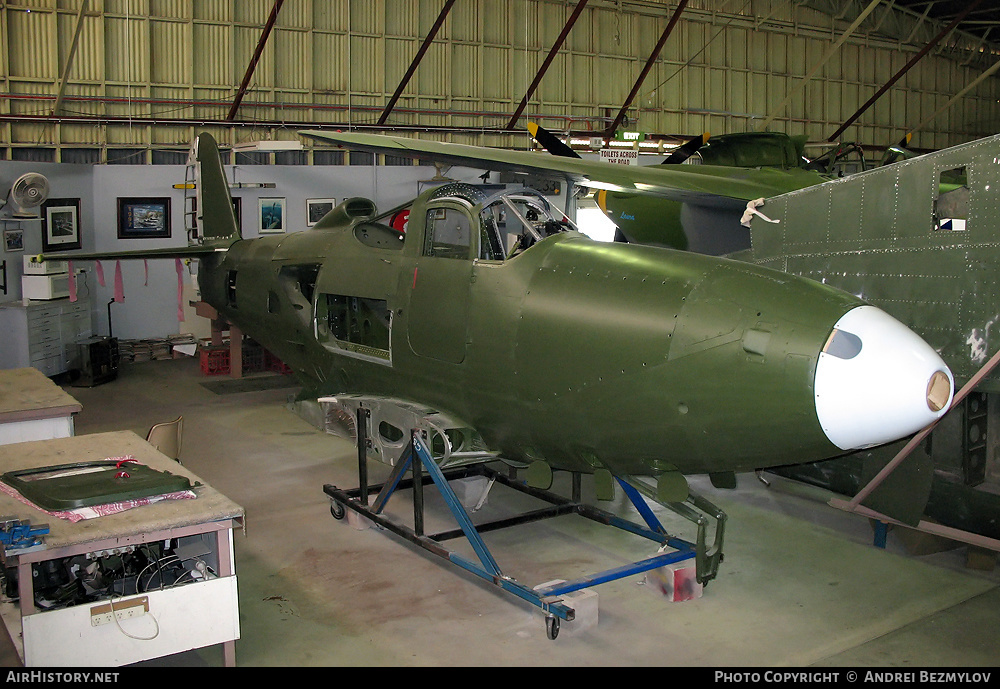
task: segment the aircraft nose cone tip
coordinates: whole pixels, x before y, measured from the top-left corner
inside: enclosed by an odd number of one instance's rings
[[[931,377],[928,383],[926,398],[928,408],[933,412],[937,412],[947,408],[953,396],[953,389],[950,377],[944,371],[938,370]]]
[[[951,372],[937,353],[923,340],[904,325],[876,307],[865,305],[851,310],[837,322],[817,362],[814,387],[817,417],[827,438],[841,450],[855,450],[898,440],[918,431],[935,421],[947,412],[954,396],[954,381]]]

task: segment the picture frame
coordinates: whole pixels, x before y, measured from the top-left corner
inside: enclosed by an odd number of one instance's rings
[[[81,202],[80,198],[62,198],[58,199],[47,199],[43,204],[41,210],[42,242],[43,252],[79,249],[82,247],[80,230]]]
[[[23,229],[13,229],[7,230],[3,230],[4,252],[11,252],[24,251],[24,233]]]
[[[306,204],[306,208],[307,226],[311,227],[315,225],[338,204],[335,198],[328,198],[326,199],[307,199]]]
[[[171,237],[170,206],[170,197],[118,197],[118,239],[125,239],[167,238]]]
[[[258,199],[258,230],[259,234],[281,234],[285,232],[286,221],[285,212],[285,203],[286,199],[283,197],[263,197]]]

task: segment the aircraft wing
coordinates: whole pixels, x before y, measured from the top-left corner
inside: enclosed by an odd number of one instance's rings
[[[473,146],[403,137],[392,137],[372,134],[317,131],[301,131],[302,135],[350,149],[406,157],[479,169],[538,175],[569,180],[578,185],[597,189],[655,196],[705,206],[741,207],[751,200],[773,196],[816,184],[824,180],[818,175],[804,170],[753,169],[717,166],[679,165],[625,166],[594,160],[555,156],[534,152]]]

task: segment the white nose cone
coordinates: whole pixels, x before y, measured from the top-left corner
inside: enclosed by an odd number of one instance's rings
[[[907,327],[878,308],[866,305],[850,310],[837,323],[818,360],[814,388],[818,419],[829,440],[842,450],[854,450],[894,441],[917,432],[942,416],[951,404],[954,392],[954,377],[944,362],[931,347]]]

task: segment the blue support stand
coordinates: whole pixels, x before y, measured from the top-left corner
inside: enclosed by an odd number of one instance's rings
[[[414,430],[409,448],[396,464],[389,478],[380,486],[368,486],[363,474],[360,489],[343,490],[331,485],[324,486],[324,491],[331,499],[331,513],[338,519],[343,518],[346,508],[352,509],[367,519],[542,610],[545,615],[548,639],[557,637],[560,620],[573,620],[576,612],[559,599],[569,593],[694,558],[698,549],[694,544],[669,535],[636,489],[619,478],[619,484],[644,520],[644,525],[631,522],[608,512],[544,491],[531,488],[482,464],[443,471],[434,460],[421,431]],[[503,573],[482,537],[483,533],[550,517],[573,513],[641,536],[672,550],[655,556],[578,579],[538,589],[525,586]],[[482,476],[550,503],[548,507],[499,521],[476,525],[451,487],[449,481],[470,476]],[[460,529],[428,536],[423,533],[423,509],[422,490],[425,483],[432,483],[438,490]],[[387,516],[384,511],[391,496],[399,489],[414,489],[414,527],[410,528]],[[464,536],[471,545],[477,559],[471,559],[446,548],[440,543],[456,536]],[[369,508],[367,494],[377,492],[377,496]],[[364,447],[364,433],[359,432],[359,448]],[[359,462],[364,462],[363,452],[359,449]],[[403,478],[409,470],[411,478]]]
[[[887,543],[887,526],[886,522],[876,520],[873,522],[874,536],[874,546],[885,550]]]

